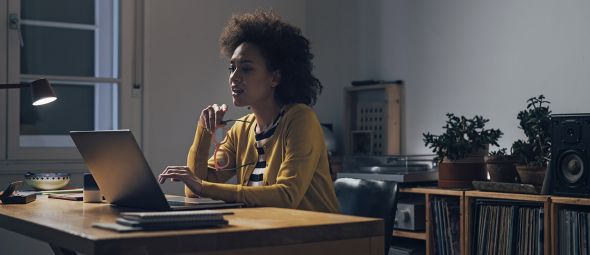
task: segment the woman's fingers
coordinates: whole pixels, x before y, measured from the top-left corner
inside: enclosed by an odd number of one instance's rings
[[[218,105],[219,104],[214,104],[208,106],[202,110],[200,118],[205,128],[208,132],[213,133],[217,127],[222,126],[223,117],[228,110],[226,104]]]
[[[221,121],[223,116],[223,114],[220,110],[220,108],[217,104],[213,104],[215,105],[212,105],[214,112],[214,129],[221,125]]]
[[[186,172],[169,172],[165,174],[160,174],[160,183],[162,184],[164,183],[166,179],[171,179],[174,181],[186,181],[188,176],[189,178],[190,176],[191,175]]]
[[[184,182],[187,187],[197,194],[201,192],[202,186],[202,181],[192,172],[188,166],[169,166],[158,176],[158,180],[160,184],[164,184],[165,180],[170,179],[173,181],[180,181]]]
[[[227,111],[227,105],[224,104],[220,105],[215,104],[211,106],[214,108],[215,118],[215,124],[214,128],[221,127],[222,127],[226,124],[223,123],[223,118],[225,114]]]
[[[210,132],[210,128],[209,119],[211,104],[204,109],[203,110],[201,114],[201,118],[203,119],[203,123],[205,128],[208,132]]]
[[[190,173],[190,168],[187,166],[167,166],[165,170],[158,176],[158,182],[162,184],[165,180],[167,178],[164,178],[168,173],[175,172],[178,170],[182,171],[186,171]]]
[[[208,118],[209,116],[209,127],[208,127],[210,132],[213,133],[216,125],[215,120],[215,112],[214,105],[212,105],[209,109]]]
[[[227,105],[223,104],[220,106],[219,106],[215,104],[213,106],[215,110],[216,127],[223,126],[224,126],[223,122],[223,118],[225,114],[227,111]]]
[[[204,114],[205,111],[203,110],[201,113],[200,118],[199,116],[200,120],[199,120],[201,124],[202,124],[205,129],[206,129],[206,120]]]

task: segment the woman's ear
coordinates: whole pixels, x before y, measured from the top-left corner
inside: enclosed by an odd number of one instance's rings
[[[271,87],[276,87],[280,84],[281,78],[281,74],[280,70],[276,69],[278,70],[273,71],[272,74],[272,81],[271,79],[272,84]]]

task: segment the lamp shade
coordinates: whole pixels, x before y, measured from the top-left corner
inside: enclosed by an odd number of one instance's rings
[[[55,101],[57,98],[53,89],[47,79],[40,79],[32,82],[30,86],[31,86],[31,94],[34,107],[35,106],[42,105]]]

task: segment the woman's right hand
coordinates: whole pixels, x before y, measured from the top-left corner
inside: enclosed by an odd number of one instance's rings
[[[167,180],[165,179],[170,179],[176,182],[180,181],[184,182],[187,187],[197,195],[201,193],[202,189],[202,180],[197,177],[190,169],[188,166],[168,166],[158,177],[158,181],[161,185]]]
[[[217,127],[221,127],[225,125],[222,122],[224,116],[228,109],[226,104],[222,104],[221,106],[214,104],[209,106],[202,110],[200,117],[200,122],[201,120],[204,127],[209,133],[213,133]]]

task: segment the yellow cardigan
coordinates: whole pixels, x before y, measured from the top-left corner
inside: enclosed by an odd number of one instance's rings
[[[240,119],[248,122],[235,122],[226,135],[226,142],[221,145],[222,150],[228,154],[231,162],[236,162],[228,167],[247,165],[236,170],[230,171],[215,171],[213,157],[209,158],[209,149],[211,142],[211,135],[203,128],[202,123],[198,123],[194,140],[188,154],[187,165],[203,182],[202,196],[234,202],[241,202],[249,206],[269,206],[338,213],[339,207],[330,175],[326,148],[322,130],[316,115],[309,106],[302,104],[294,104],[288,106],[273,135],[264,147],[264,151],[268,154],[266,171],[263,176],[264,186],[246,186],[258,159],[258,154],[255,147],[255,128],[256,124],[254,114],[248,114]],[[238,185],[223,183],[237,174]],[[191,197],[197,196],[185,185],[185,195]]]

